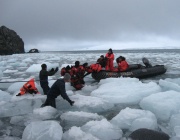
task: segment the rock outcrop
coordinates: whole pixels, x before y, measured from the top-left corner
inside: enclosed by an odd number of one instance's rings
[[[12,30],[7,28],[8,27],[2,26],[0,28],[0,55],[8,55],[18,53],[22,53],[26,52],[24,50],[24,43],[23,41],[16,32]]]
[[[39,53],[39,50],[37,49],[31,49],[31,51],[30,49],[28,53]]]

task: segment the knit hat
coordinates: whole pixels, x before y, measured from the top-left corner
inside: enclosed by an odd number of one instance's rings
[[[81,62],[77,61],[75,63],[75,67],[79,67],[80,63]]]
[[[43,64],[41,65],[42,69],[48,68],[47,67],[47,65],[45,64]]]
[[[65,81],[69,81],[71,78],[71,77],[69,73],[65,73],[64,78]]]
[[[111,53],[113,53],[112,49],[110,48],[108,51]]]

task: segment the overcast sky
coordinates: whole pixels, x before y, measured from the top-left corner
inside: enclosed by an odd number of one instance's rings
[[[0,26],[4,25],[9,28],[14,30],[23,40],[25,44],[25,49],[28,50],[32,48],[36,48],[42,51],[47,51],[54,50],[52,51],[68,50],[91,49],[109,49],[109,48],[121,50],[121,49],[152,48],[180,48],[180,0],[0,0]]]

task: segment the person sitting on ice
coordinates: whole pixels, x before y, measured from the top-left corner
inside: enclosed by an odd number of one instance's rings
[[[111,48],[108,50],[108,54],[107,52],[105,56],[107,60],[107,61],[105,69],[109,71],[109,70],[112,71],[113,71],[114,67],[113,65],[114,55],[112,49]]]
[[[21,87],[20,91],[21,92],[16,95],[16,96],[20,96],[25,94],[26,93],[35,94],[39,93],[36,87],[35,86],[34,79],[29,80],[28,82],[23,85],[23,87]]]
[[[125,58],[126,57],[120,56],[118,60],[118,71],[121,71],[122,72],[127,70],[129,66]]]
[[[49,90],[50,89],[48,83],[48,76],[52,76],[53,75],[58,71],[58,67],[56,67],[55,71],[53,68],[49,71],[47,71],[47,65],[46,64],[42,64],[41,66],[42,68],[39,74],[40,84],[43,90],[45,96],[46,94],[47,96],[47,93]]]
[[[46,101],[45,102],[41,107],[47,106],[51,106],[55,108],[56,108],[56,103],[55,98],[56,100],[57,96],[61,95],[63,98],[69,102],[71,106],[74,104],[74,101],[70,100],[66,92],[65,87],[65,82],[70,82],[71,77],[69,73],[67,73],[65,74],[63,79],[61,78],[56,81],[52,86],[48,92]]]

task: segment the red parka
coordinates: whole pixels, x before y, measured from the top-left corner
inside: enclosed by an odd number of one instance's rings
[[[114,67],[113,64],[114,58],[114,54],[112,53],[107,53],[105,57],[107,58],[106,66],[105,69],[108,70],[113,71]]]
[[[118,63],[118,67],[119,71],[126,71],[129,66],[127,62],[124,60]]]

